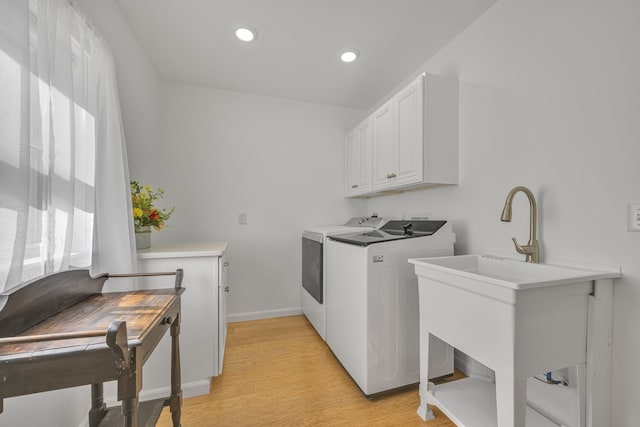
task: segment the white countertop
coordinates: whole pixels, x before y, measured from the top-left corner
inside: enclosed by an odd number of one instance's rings
[[[142,249],[137,251],[137,259],[173,258],[194,257],[222,256],[226,250],[228,242],[197,242],[195,243],[172,243],[153,245],[147,249]]]

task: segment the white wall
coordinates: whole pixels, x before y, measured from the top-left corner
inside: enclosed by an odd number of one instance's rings
[[[538,197],[541,248],[543,259],[576,261],[588,265],[596,264],[621,266],[624,278],[615,283],[614,318],[613,427],[636,426],[640,417],[638,385],[640,381],[640,309],[640,233],[626,232],[626,202],[640,202],[640,172],[637,166],[640,156],[640,2],[619,0],[503,0],[498,3],[418,71],[458,75],[460,79],[460,185],[455,187],[407,193],[370,199],[367,210],[399,216],[405,212],[425,212],[452,220],[458,238],[456,253],[514,252],[510,238],[515,235],[522,243],[528,239],[528,203],[522,194],[515,199],[514,223],[500,223],[499,218],[508,190],[517,185],[528,185]]]
[[[157,150],[159,136],[158,117],[158,103],[160,78],[149,59],[114,0],[110,1],[98,0],[78,0],[78,5],[108,42],[114,55],[121,108],[131,178],[147,183],[154,183],[159,172],[153,162],[148,161],[148,154]]]
[[[362,111],[171,83],[163,83],[161,101],[161,149],[153,161],[164,172],[155,183],[166,189],[164,203],[175,205],[176,209],[167,229],[152,234],[152,242],[221,240],[229,242],[229,308],[230,320],[243,319],[253,313],[257,317],[300,312],[300,258],[301,232],[305,226],[343,223],[349,216],[366,214],[363,200],[346,200],[342,197],[343,169],[341,161],[345,132],[363,115]],[[247,225],[239,225],[237,218],[239,212],[247,212]]]

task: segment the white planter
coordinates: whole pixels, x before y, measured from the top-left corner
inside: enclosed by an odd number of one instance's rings
[[[151,235],[151,226],[142,226],[138,227],[135,227],[135,233],[136,249],[146,249],[150,247]]]

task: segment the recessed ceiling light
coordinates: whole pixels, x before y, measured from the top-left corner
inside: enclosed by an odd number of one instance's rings
[[[353,49],[352,50],[346,51],[341,54],[340,58],[343,62],[348,63],[354,62],[359,56],[359,52],[357,50]]]
[[[238,39],[245,42],[250,42],[256,39],[257,37],[257,32],[255,29],[248,27],[241,27],[236,30],[235,34]]]

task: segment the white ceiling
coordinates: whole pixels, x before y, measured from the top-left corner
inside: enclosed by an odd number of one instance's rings
[[[319,103],[364,109],[370,108],[498,0],[140,0],[117,0],[119,6],[161,77],[165,80]],[[234,32],[239,25],[249,25],[258,30],[258,39],[252,43],[245,43],[235,39]],[[339,61],[341,50],[355,47],[362,55],[355,63],[345,64]]]

